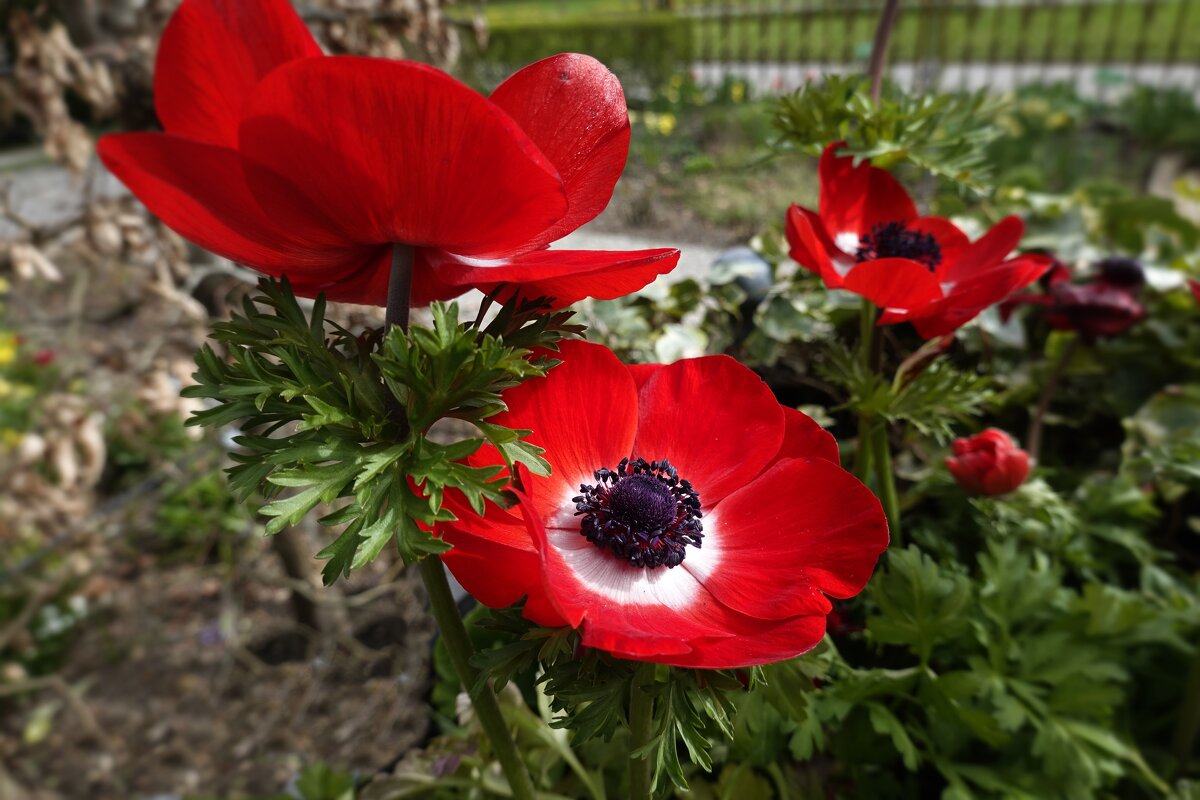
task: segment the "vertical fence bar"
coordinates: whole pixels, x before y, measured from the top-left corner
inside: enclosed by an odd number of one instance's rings
[[[988,9],[987,14],[990,19],[990,23],[984,27],[989,32],[990,38],[986,60],[989,66],[989,72],[994,75],[998,68],[1001,41],[1003,33],[1001,29],[999,5],[991,4]]]
[[[860,12],[860,3],[856,0],[847,7],[843,7],[840,15],[842,24],[843,42],[840,68],[844,71],[849,72],[854,71],[854,35],[855,23]]]
[[[734,60],[734,43],[736,34],[733,28],[735,24],[735,18],[734,13],[736,0],[721,0],[721,15],[722,22],[720,29],[724,47],[720,60],[720,74],[721,78],[728,74]]]
[[[912,70],[908,87],[910,91],[919,91],[923,89],[923,73],[925,66],[926,54],[929,48],[929,32],[930,0],[918,0],[915,8],[909,7],[910,15],[915,14],[916,29],[910,62]],[[891,52],[895,58],[899,57],[899,42],[893,41]],[[891,70],[893,80],[897,80],[896,71]],[[897,29],[902,25],[898,20]],[[898,39],[894,33],[893,38]]]
[[[1020,7],[1020,14],[1019,33],[1015,49],[1012,54],[1012,83],[1014,90],[1021,85],[1022,77],[1022,70],[1027,62],[1032,18],[1036,7],[1032,2],[1024,2]]]
[[[1078,16],[1077,33],[1070,58],[1072,65],[1072,74],[1071,79],[1073,84],[1078,86],[1084,69],[1084,45],[1090,36],[1089,26],[1094,19],[1094,11],[1096,0],[1080,0],[1075,7]]]
[[[1195,4],[1194,0],[1178,0],[1176,7],[1177,9],[1172,25],[1172,33],[1163,60],[1163,68],[1162,75],[1164,83],[1167,83],[1171,69],[1178,61],[1184,31],[1188,29],[1189,8]],[[1199,34],[1193,32],[1194,36]]]
[[[960,9],[964,20],[962,42],[958,55],[960,73],[959,90],[969,90],[969,75],[974,55],[977,51],[976,44],[976,38],[978,34],[979,14],[979,0],[966,0]]]
[[[1098,69],[1104,72],[1111,72],[1114,61],[1114,53],[1116,48],[1117,34],[1121,26],[1128,5],[1123,0],[1115,0],[1109,7],[1110,16],[1108,29],[1098,63]],[[1104,80],[1098,86],[1097,95],[1101,101],[1107,100],[1109,92],[1108,81]],[[1098,80],[1101,75],[1098,71]]]
[[[933,85],[940,90],[949,90],[942,85],[948,59],[948,39],[955,3],[951,0],[938,0],[934,22],[936,63],[933,75]]]
[[[754,83],[755,87],[766,85],[769,80],[769,64],[770,60],[769,45],[769,37],[770,33],[769,24],[770,15],[769,8],[772,0],[759,0],[757,7],[757,18],[755,27],[757,31],[757,40],[755,50],[756,72],[759,79]]]
[[[914,2],[905,3],[901,2],[887,52],[887,74],[898,86],[903,84],[897,77],[896,65],[906,58],[911,62],[915,62],[919,51],[918,46],[914,45],[909,53],[905,56],[907,40],[904,33],[906,23],[916,24],[918,28],[914,41],[919,38],[920,30],[920,8],[913,8]],[[908,88],[913,88],[913,82],[910,77]],[[915,0],[919,3],[924,0]]]
[[[1040,80],[1044,83],[1051,66],[1052,61],[1056,62],[1054,50],[1058,41],[1055,33],[1061,30],[1063,6],[1061,0],[1045,0],[1046,14],[1046,22],[1043,33],[1044,41],[1040,60],[1041,72]],[[1076,35],[1081,34],[1077,30]]]

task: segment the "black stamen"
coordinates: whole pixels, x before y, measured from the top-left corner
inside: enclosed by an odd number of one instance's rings
[[[676,469],[667,461],[651,461],[622,459],[615,472],[603,467],[594,473],[597,485],[580,485],[581,495],[571,498],[576,506],[576,516],[582,516],[580,531],[589,541],[638,567],[653,568],[678,566],[685,558],[687,545],[700,546],[703,537],[699,496],[688,481],[679,479]]]
[[[870,232],[860,237],[860,245],[854,255],[858,262],[886,258],[905,258],[919,262],[932,271],[941,263],[942,255],[940,247],[932,234],[908,229],[900,221],[876,224]]]

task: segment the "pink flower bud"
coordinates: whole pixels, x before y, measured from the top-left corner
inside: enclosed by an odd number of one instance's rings
[[[997,496],[1011,492],[1024,482],[1030,472],[1030,461],[1028,453],[1018,447],[1015,441],[1005,432],[994,428],[990,428],[974,436],[957,439],[953,444],[954,455],[945,459],[946,466],[964,491],[974,495]]]

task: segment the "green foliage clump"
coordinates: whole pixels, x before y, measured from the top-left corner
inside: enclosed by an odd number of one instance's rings
[[[447,486],[460,490],[475,513],[483,513],[485,502],[507,505],[502,467],[471,467],[462,462],[488,440],[503,453],[511,473],[516,462],[541,475],[548,469],[537,448],[521,440],[528,431],[513,431],[486,421],[505,408],[499,393],[525,379],[544,375],[557,361],[534,352],[580,331],[569,323],[570,312],[546,314],[544,302],[514,299],[485,324],[486,304],[474,322],[459,323],[457,305],[434,304],[432,328],[370,330],[358,336],[324,318],[324,299],[318,299],[309,319],[285,283],[261,282],[261,297],[246,300],[242,314],[214,328],[214,339],[230,350],[231,360],[222,360],[209,345],[198,353],[197,385],[184,390],[186,396],[213,400],[213,406],[196,414],[188,424],[218,427],[238,423],[245,432],[233,440],[241,447],[229,472],[230,486],[242,502],[258,492],[270,501],[260,512],[269,517],[268,534],[295,524],[320,504],[349,500],[319,519],[324,526],[345,526],[338,538],[318,555],[328,561],[323,573],[327,583],[374,559],[393,538],[406,563],[448,548],[428,532],[428,526],[455,518],[443,502]],[[428,436],[434,424],[446,418],[469,424],[482,435],[443,443]]]
[[[905,162],[980,194],[989,189],[991,168],[984,147],[1001,134],[994,121],[1002,105],[985,92],[967,95],[939,94],[907,94],[890,88],[876,104],[869,94],[869,82],[865,77],[828,75],[821,83],[811,83],[780,101],[775,122],[786,143],[811,155],[819,155],[830,142],[846,141],[844,152],[889,169]]]

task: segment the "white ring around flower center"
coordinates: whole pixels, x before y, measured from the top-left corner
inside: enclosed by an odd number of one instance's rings
[[[572,492],[564,497],[555,516],[545,521],[548,545],[555,549],[575,578],[589,590],[615,603],[626,605],[684,607],[691,605],[702,591],[700,581],[713,573],[720,560],[719,535],[709,529],[706,516],[702,547],[687,547],[685,560],[681,565],[673,568],[662,567],[651,569],[636,567],[589,542],[580,532],[580,517],[574,516],[574,503],[570,500],[579,493]]]

